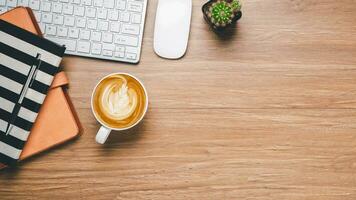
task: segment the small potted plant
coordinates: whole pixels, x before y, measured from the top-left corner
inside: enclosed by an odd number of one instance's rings
[[[216,31],[223,31],[234,23],[235,23],[240,19],[242,15],[241,8],[241,4],[239,0],[211,0],[209,1],[203,5],[202,9],[203,13],[205,19],[212,28]]]

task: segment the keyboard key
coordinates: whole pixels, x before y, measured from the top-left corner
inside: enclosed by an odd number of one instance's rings
[[[114,22],[112,22],[111,25],[111,31],[116,32],[120,32],[120,23]]]
[[[123,46],[116,46],[116,51],[123,52],[125,52],[125,47]]]
[[[103,0],[94,0],[94,6],[97,7],[102,7],[103,5]]]
[[[116,20],[114,21],[118,20],[119,14],[120,13],[116,10],[109,10],[108,12],[108,16],[109,20]]]
[[[91,40],[94,41],[99,41],[97,42],[101,41],[101,33],[100,32],[92,31],[91,36]]]
[[[134,15],[133,13],[131,19],[132,23],[138,24],[141,23],[141,14],[134,13]]]
[[[113,52],[108,50],[103,50],[102,54],[105,56],[113,56]]]
[[[71,16],[65,16],[64,19],[64,25],[69,26],[74,26],[75,20],[75,18]]]
[[[135,47],[126,47],[126,53],[130,53],[137,54],[138,53],[138,49]]]
[[[86,19],[84,18],[78,18],[77,17],[76,22],[77,27],[84,28],[86,25]]]
[[[85,8],[80,6],[75,6],[74,9],[74,15],[79,16],[84,16],[85,10]]]
[[[140,2],[135,2],[137,1],[133,2],[135,1],[132,1],[128,2],[128,8],[126,8],[130,11],[137,12],[142,12],[143,6],[144,5]]]
[[[126,58],[131,60],[135,60],[137,55],[136,54],[128,53],[126,54]]]
[[[120,58],[124,58],[125,57],[125,53],[123,52],[116,52],[115,51],[114,56]]]
[[[73,5],[67,4],[66,3],[63,7],[63,13],[65,14],[72,15],[73,13],[74,8]]]
[[[63,45],[62,41],[60,41],[62,40],[56,37],[46,36],[46,38],[58,44],[59,45]]]
[[[19,0],[18,2],[18,6],[22,6],[27,7],[29,6],[29,1],[27,0]],[[5,2],[5,0],[2,1]],[[1,3],[0,4],[1,6]],[[1,0],[0,1],[1,2]]]
[[[138,45],[138,38],[129,36],[119,35],[115,35],[114,38],[114,42],[117,44],[121,45],[136,46]]]
[[[6,4],[6,0],[0,0],[0,6],[5,6]]]
[[[62,11],[62,4],[60,3],[53,3],[53,10],[51,10],[55,13],[61,13]]]
[[[75,28],[70,28],[68,34],[69,37],[71,38],[75,38],[75,39],[79,38],[79,30]]]
[[[76,50],[76,41],[70,40],[63,40],[63,45],[65,45],[67,49],[65,50],[74,51]]]
[[[53,20],[54,24],[61,25],[63,25],[64,21],[64,17],[61,15],[54,15],[54,16]]]
[[[125,10],[126,6],[126,1],[122,0],[118,0],[117,4],[117,8],[121,10]]]
[[[83,53],[89,53],[90,51],[90,43],[88,42],[82,41],[78,41],[77,51]]]
[[[51,35],[55,36],[56,34],[56,27],[55,26],[47,25],[45,27],[45,32],[47,35]]]
[[[122,27],[122,33],[136,35],[138,35],[140,31],[140,27],[137,25],[123,24]]]
[[[67,36],[68,28],[64,27],[58,27],[57,30],[58,31],[57,34],[58,36],[65,37]]]
[[[46,12],[50,12],[51,10],[51,3],[49,2],[43,1],[41,4],[41,10]]]
[[[42,16],[41,21],[44,23],[52,23],[52,16],[53,18],[52,14],[48,13],[43,13]]]
[[[106,8],[114,8],[115,5],[115,1],[113,0],[106,0],[103,2],[103,6]]]
[[[80,0],[72,0],[71,2],[74,4],[80,4]]]
[[[114,51],[115,49],[115,45],[113,44],[108,44],[104,43],[103,45],[103,49],[106,50]]]
[[[82,2],[84,5],[91,6],[92,4],[92,0],[82,0]]]
[[[86,16],[88,17],[95,18],[96,16],[96,8],[88,7],[86,9]]]
[[[104,32],[103,33],[103,42],[112,43],[113,39],[113,34],[112,33]]]
[[[87,20],[87,27],[90,29],[96,29],[97,27],[97,20]]]
[[[29,3],[29,7],[34,10],[39,10],[40,8],[40,1],[36,0],[30,0]]]
[[[97,43],[93,43],[92,48],[92,54],[100,55],[101,54],[102,44]]]
[[[131,21],[130,20],[130,13],[125,12],[121,12],[120,15],[120,21],[127,22]]]
[[[66,51],[75,51],[76,49],[76,41],[72,40],[70,40],[58,38],[47,36],[46,37],[46,38],[51,40],[61,45],[62,45],[66,46]]]
[[[90,31],[86,30],[81,30],[80,33],[80,38],[85,40],[89,40],[90,38]]]
[[[107,19],[107,9],[103,8],[105,9],[98,9],[98,18],[101,19]]]
[[[107,31],[109,27],[109,23],[106,21],[99,21],[98,24],[98,29],[103,31]]]

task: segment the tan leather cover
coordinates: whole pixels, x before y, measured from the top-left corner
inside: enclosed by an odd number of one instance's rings
[[[79,121],[71,103],[65,91],[64,87],[68,84],[68,80],[64,72],[59,72],[54,79],[52,85],[44,102],[24,148],[20,158],[22,160],[69,140],[79,135],[81,131],[81,127]],[[23,7],[18,7],[1,15],[0,14],[0,19],[4,20],[29,31],[42,36],[42,34],[35,19],[31,9]],[[0,164],[0,168],[5,167]]]

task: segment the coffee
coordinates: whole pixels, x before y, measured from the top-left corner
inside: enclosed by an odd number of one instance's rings
[[[142,85],[138,80],[131,76],[126,74],[113,74],[109,76],[104,78],[97,86],[93,93],[92,100],[92,105],[94,113],[97,119],[103,124],[108,127],[116,129],[124,129],[130,127],[134,125],[141,120],[147,108],[147,97],[146,92]]]

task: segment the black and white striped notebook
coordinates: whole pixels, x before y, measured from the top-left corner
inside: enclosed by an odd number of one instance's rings
[[[49,88],[52,83],[54,76],[57,72],[66,47],[61,46],[2,20],[0,20],[0,163],[8,165],[15,164],[19,158],[25,143],[30,133],[30,131],[36,119],[41,106],[47,94]]]

